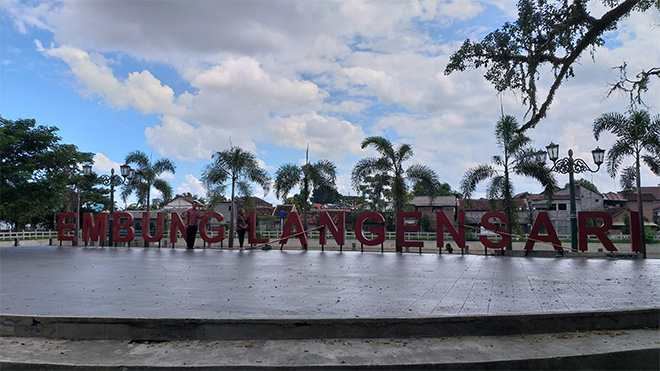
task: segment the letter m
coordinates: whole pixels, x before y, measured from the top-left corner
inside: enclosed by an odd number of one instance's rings
[[[92,241],[99,241],[100,236],[100,242],[105,242],[107,238],[107,234],[106,234],[108,223],[108,213],[102,213],[97,213],[97,220],[95,221],[92,213],[83,213],[83,241],[87,242]]]

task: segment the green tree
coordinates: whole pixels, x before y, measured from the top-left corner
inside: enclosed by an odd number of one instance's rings
[[[518,5],[518,19],[512,23],[507,22],[501,28],[490,33],[480,42],[473,42],[468,39],[462,45],[451,57],[445,71],[447,75],[457,71],[462,71],[469,67],[487,69],[483,77],[493,84],[499,93],[509,89],[519,94],[531,114],[528,121],[520,129],[524,131],[534,126],[545,117],[556,93],[562,83],[574,75],[573,66],[587,50],[593,54],[596,48],[604,44],[603,34],[616,28],[619,21],[634,11],[645,11],[652,7],[660,8],[660,0],[601,0],[610,9],[598,18],[589,13],[590,0],[557,1],[553,0],[519,0]],[[621,87],[644,91],[648,84],[648,77],[660,75],[660,69],[644,71],[637,84],[627,85],[623,74]],[[549,69],[554,72],[548,88],[539,89],[537,85],[542,76],[546,76]]]
[[[49,216],[62,209],[69,186],[75,183],[80,173],[79,164],[92,161],[92,153],[78,152],[76,145],[60,144],[61,138],[57,135],[58,127],[37,126],[35,119],[21,119],[14,121],[5,119],[0,116],[0,154],[1,160],[0,183],[0,219],[12,223],[15,229],[19,230],[29,223],[33,225],[44,222]]]
[[[632,191],[635,186],[637,190],[637,200],[643,257],[646,258],[646,249],[641,189],[641,176],[640,169],[643,161],[654,175],[660,175],[660,114],[652,118],[647,111],[634,110],[628,115],[617,113],[609,113],[599,116],[595,121],[593,127],[594,138],[598,140],[603,132],[610,132],[616,136],[616,140],[607,154],[607,170],[609,175],[614,178],[621,168],[624,158],[632,156],[634,161],[633,165],[622,169],[620,182],[624,191]]]
[[[446,183],[439,183],[438,186],[437,192],[436,192],[438,196],[449,196],[453,195],[460,198],[461,196],[460,192],[453,190],[449,184],[445,182]],[[429,192],[424,188],[422,184],[418,183],[413,184],[412,196],[430,196]]]
[[[600,193],[596,185],[589,181],[583,178],[577,180],[576,179],[574,183],[577,187],[579,185],[596,193]],[[567,182],[563,188],[567,188],[571,185]]]
[[[173,192],[172,188],[166,180],[159,178],[160,175],[165,172],[175,173],[176,168],[174,164],[170,159],[164,158],[158,160],[152,163],[150,157],[142,151],[137,150],[131,152],[126,156],[125,161],[129,165],[133,164],[136,165],[134,177],[124,186],[121,195],[124,200],[132,193],[136,193],[138,200],[138,205],[143,206],[146,210],[150,210],[151,202],[150,194],[152,186],[163,194],[163,202],[166,203],[172,199]]]
[[[312,202],[317,203],[325,204],[338,202],[341,198],[341,194],[339,193],[334,185],[330,186],[324,185],[320,185],[315,187],[314,188],[311,197]]]
[[[311,208],[311,206],[310,202],[305,202],[300,194],[294,194],[293,196],[289,197],[288,196],[284,202],[285,204],[294,205],[296,208],[296,210],[304,210],[306,206],[307,208]]]
[[[416,163],[404,170],[404,162],[410,159],[413,155],[412,147],[408,144],[402,144],[395,149],[387,138],[380,137],[366,137],[361,144],[362,149],[371,146],[375,148],[381,157],[365,158],[359,161],[353,169],[351,178],[353,186],[357,191],[367,178],[376,174],[384,176],[391,191],[392,199],[395,212],[403,211],[408,194],[406,180],[418,184],[426,190],[432,198],[437,196],[439,182],[436,172],[427,166]],[[402,251],[402,246],[396,246],[396,252]]]
[[[366,176],[358,187],[358,191],[360,192],[361,196],[365,203],[362,208],[369,211],[374,211],[382,213],[386,211],[387,199],[391,199],[391,190],[388,188],[391,180],[389,176],[385,174],[375,174],[370,176]]]
[[[511,179],[512,174],[528,177],[538,180],[544,187],[546,196],[551,199],[556,185],[556,181],[550,170],[542,160],[541,154],[545,155],[545,151],[533,149],[531,139],[519,131],[519,127],[515,118],[511,116],[504,116],[498,122],[495,129],[495,135],[498,146],[502,152],[503,156],[497,155],[492,158],[493,164],[482,164],[466,172],[461,182],[461,191],[466,199],[470,198],[478,183],[487,179],[491,180],[490,184],[487,189],[487,196],[493,206],[504,207],[504,213],[509,219],[507,226],[507,232],[511,234],[514,226],[518,225],[515,201],[513,197],[514,189]],[[506,250],[513,250],[510,242]]]
[[[252,184],[255,183],[261,186],[265,192],[268,192],[271,180],[266,171],[260,167],[254,154],[239,147],[232,146],[229,150],[214,153],[212,160],[214,161],[206,166],[202,176],[202,180],[207,188],[212,207],[222,194],[226,192],[228,185],[231,187],[230,196],[231,203],[230,220],[229,247],[233,247],[234,237],[236,208],[235,207],[236,200],[235,199],[237,193],[244,197],[250,197],[252,194]]]
[[[275,175],[275,187],[276,197],[286,200],[288,193],[296,186],[300,186],[300,195],[303,208],[303,226],[306,231],[308,227],[307,212],[311,189],[322,186],[334,188],[336,179],[336,167],[330,160],[320,160],[314,164],[310,163],[306,158],[306,164],[299,166],[291,163],[280,166]]]

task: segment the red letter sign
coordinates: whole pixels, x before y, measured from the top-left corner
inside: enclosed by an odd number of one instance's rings
[[[199,230],[201,237],[205,242],[210,243],[216,243],[222,241],[225,237],[225,227],[220,225],[213,227],[211,231],[216,231],[218,234],[214,237],[210,237],[207,232],[206,229],[209,218],[214,218],[220,222],[224,220],[223,216],[216,212],[208,212],[203,214],[200,220]]]
[[[409,241],[405,239],[405,232],[417,232],[421,231],[421,226],[416,223],[415,225],[411,225],[405,226],[405,218],[422,218],[422,211],[413,211],[411,212],[397,212],[397,217],[396,245],[400,248],[405,247],[423,247],[424,243],[423,241]]]
[[[637,211],[629,211],[629,226],[631,242],[631,248],[633,252],[642,252],[641,245],[641,236],[639,224],[639,215]]]
[[[182,235],[185,241],[187,238],[186,228],[183,221],[178,213],[174,212],[171,215],[170,238],[170,243],[176,243],[178,238],[177,231],[181,232]]]
[[[451,235],[459,248],[465,248],[466,241],[465,220],[465,213],[461,211],[458,214],[458,232],[454,227],[445,213],[440,211],[435,213],[436,217],[437,235],[436,246],[441,249],[444,245],[444,230],[446,229]]]
[[[326,227],[330,232],[338,245],[343,246],[345,243],[345,213],[342,211],[338,212],[338,227],[334,224],[329,214],[325,211],[321,211],[320,216],[319,225],[325,227],[320,230],[319,241],[320,245],[325,245],[327,241],[326,231]]]
[[[132,226],[133,222],[133,218],[130,213],[122,212],[116,212],[113,216],[114,223],[113,228],[113,242],[129,242],[133,240],[135,234],[134,229]],[[122,237],[120,233],[121,228],[126,230],[126,235]],[[125,223],[121,223],[122,218],[126,219]]]
[[[501,233],[505,231],[503,229],[494,225],[489,222],[489,219],[494,217],[500,219],[504,223],[508,225],[509,221],[505,214],[498,212],[488,212],[482,216],[481,223],[483,227],[487,230],[497,233],[499,233],[502,237],[501,241],[497,242],[493,242],[488,239],[487,236],[480,235],[479,237],[483,245],[489,248],[498,249],[504,248],[508,244],[510,240],[510,235]]]
[[[563,251],[563,248],[549,217],[547,212],[539,212],[537,217],[530,232],[528,239],[524,248],[526,250],[532,250],[535,242],[547,242],[552,244],[555,250],[559,251]],[[542,227],[546,227],[547,235],[541,235],[539,234]]]
[[[380,213],[372,212],[367,212],[362,214],[356,219],[355,226],[355,235],[359,242],[365,245],[370,246],[374,246],[385,242],[385,228],[381,227],[375,227],[370,229],[370,233],[378,235],[374,240],[369,240],[365,237],[362,228],[364,222],[367,218],[371,218],[378,222],[384,222],[385,220]]]
[[[253,211],[249,213],[248,223],[249,221],[248,239],[248,243],[253,244],[260,244],[264,243],[264,244],[269,242],[269,238],[257,238],[256,235],[256,212]]]
[[[588,234],[592,234],[596,235],[603,245],[608,251],[618,251],[614,245],[607,236],[606,233],[612,226],[612,220],[610,215],[602,211],[593,211],[589,212],[582,212],[578,213],[578,233],[579,251],[587,251],[588,247]],[[603,227],[588,227],[586,221],[591,218],[600,218],[603,222]]]
[[[287,221],[283,229],[280,244],[283,245],[287,243],[289,237],[293,237],[295,235],[299,233],[298,238],[303,246],[309,245],[308,244],[307,236],[303,233],[304,231],[300,217],[297,212],[291,212],[288,217]],[[295,227],[295,231],[294,232],[293,227]]]
[[[145,242],[156,242],[162,239],[164,232],[164,213],[157,213],[156,231],[154,235],[150,235],[150,212],[142,212],[142,236]]]
[[[83,213],[83,241],[87,242],[92,241],[97,241],[104,242],[107,240],[108,218],[108,213],[102,212],[97,214],[97,219],[95,223],[93,213]]]
[[[58,213],[58,227],[57,225],[58,232],[58,241],[76,241],[77,237],[75,234],[70,236],[66,236],[66,229],[76,229],[76,223],[65,223],[66,218],[75,218],[77,213]]]

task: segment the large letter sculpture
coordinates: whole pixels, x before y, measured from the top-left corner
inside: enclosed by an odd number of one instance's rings
[[[291,212],[288,217],[282,233],[281,238],[280,244],[283,245],[287,243],[289,237],[293,237],[297,234],[297,236],[303,246],[308,246],[308,241],[304,231],[300,217],[297,212]],[[295,226],[295,232],[293,229]]]
[[[153,236],[150,233],[150,212],[142,212],[142,236],[145,242],[157,242],[163,238],[164,232],[164,213],[157,213],[156,230]]]
[[[264,244],[269,242],[268,238],[257,238],[256,235],[256,212],[253,211],[249,213],[249,220],[248,243],[251,244]]]
[[[170,242],[174,244],[178,239],[177,231],[181,233],[184,239],[187,240],[186,226],[185,226],[183,221],[181,217],[178,213],[171,213],[170,237]]]
[[[510,222],[505,214],[498,212],[488,212],[483,215],[481,221],[482,226],[487,230],[500,234],[503,238],[498,242],[494,242],[489,240],[487,236],[481,235],[479,237],[483,245],[489,248],[498,249],[502,249],[508,244],[510,240],[510,236],[501,228],[490,223],[489,218],[497,218],[504,223],[507,224]]]
[[[66,218],[75,218],[77,213],[59,213],[58,216],[58,241],[76,241],[77,237],[75,234],[70,236],[66,236],[66,230],[71,229],[75,229],[77,224],[73,223],[66,223]]]
[[[450,234],[459,248],[465,248],[466,242],[465,219],[465,213],[461,211],[457,214],[458,220],[458,232],[454,227],[450,220],[444,212],[440,211],[435,213],[436,217],[436,228],[437,230],[436,247],[440,248],[444,248],[444,230],[446,229]]]
[[[132,226],[133,222],[133,218],[130,213],[122,212],[118,212],[113,215],[114,222],[113,229],[113,242],[129,242],[133,240],[135,235],[134,229]],[[126,230],[126,234],[122,237],[120,232],[122,229]],[[121,222],[122,218],[123,219],[127,220],[123,223]]]
[[[409,212],[397,212],[397,217],[396,245],[400,248],[405,247],[423,247],[424,243],[423,241],[410,241],[405,239],[405,232],[417,232],[421,231],[421,226],[416,223],[413,225],[406,225],[404,221],[408,218],[415,218],[417,219],[422,217],[422,211],[411,211]]]
[[[376,234],[376,238],[372,240],[367,239],[364,234],[362,227],[364,222],[368,218],[372,218],[377,222],[381,223],[385,221],[384,217],[380,213],[372,212],[367,212],[362,214],[356,219],[355,226],[355,235],[359,242],[365,245],[369,246],[373,246],[385,243],[385,228],[381,227],[374,227],[370,229],[371,234]]]
[[[107,240],[108,221],[108,213],[102,212],[97,214],[96,222],[94,221],[94,217],[92,213],[83,213],[83,242],[95,241],[104,242]]]
[[[547,212],[539,212],[531,230],[524,248],[526,250],[532,250],[535,243],[538,242],[547,242],[552,244],[554,249],[558,251],[564,251],[561,243],[549,217]],[[545,227],[548,235],[540,235],[541,227]]]
[[[324,227],[320,231],[319,243],[324,246],[327,242],[326,229],[330,231],[338,246],[343,246],[345,243],[345,213],[342,211],[338,212],[338,226],[335,226],[329,214],[325,211],[321,211],[320,216],[319,225]]]
[[[588,234],[592,234],[596,235],[603,245],[608,251],[617,251],[616,247],[612,243],[607,236],[606,233],[612,226],[612,220],[610,215],[602,211],[594,211],[590,212],[582,212],[578,213],[578,233],[579,251],[587,251],[588,247]],[[603,225],[600,227],[587,227],[587,221],[591,218],[598,218],[603,221]]]
[[[216,243],[222,241],[225,237],[225,227],[221,225],[216,226],[211,228],[211,230],[217,232],[217,236],[211,238],[206,230],[209,219],[213,218],[217,220],[218,222],[222,222],[224,219],[222,215],[216,212],[208,212],[203,214],[200,220],[200,225],[199,230],[201,237],[205,242],[209,243]]]

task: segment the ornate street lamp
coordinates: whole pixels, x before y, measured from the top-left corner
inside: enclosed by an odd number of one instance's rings
[[[102,175],[98,177],[102,184],[110,187],[111,198],[109,224],[109,245],[113,246],[113,225],[114,203],[114,189],[115,185],[121,185],[133,178],[135,171],[127,164],[120,165],[120,171],[121,177],[115,174],[114,168],[111,169],[111,175]],[[86,163],[83,167],[83,172],[86,177],[92,175],[92,166]]]
[[[569,149],[567,157],[559,159],[559,145],[552,142],[546,147],[549,159],[553,161],[553,165],[550,171],[555,171],[562,174],[569,174],[570,208],[571,245],[572,252],[578,252],[577,229],[577,217],[575,195],[574,174],[588,171],[593,173],[597,172],[604,161],[605,150],[598,147],[592,151],[593,160],[597,167],[595,170],[591,169],[587,163],[581,159],[574,159],[572,149]]]

